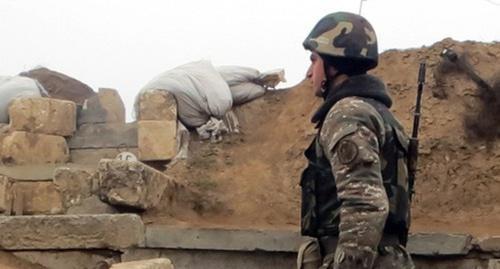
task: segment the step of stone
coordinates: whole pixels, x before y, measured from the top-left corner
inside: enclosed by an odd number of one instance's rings
[[[410,235],[407,247],[408,251],[414,255],[438,256],[439,255],[467,255],[472,248],[472,238],[470,235],[460,234],[429,233],[420,233],[416,234]]]
[[[289,230],[239,230],[217,229],[191,228],[180,228],[168,226],[155,226],[146,226],[146,247],[151,248],[191,249],[231,250],[244,251],[253,251],[257,250],[270,251],[295,252],[305,238],[301,237],[298,232]]]
[[[144,226],[140,216],[133,214],[112,214],[108,215],[84,215],[28,216],[0,217],[0,249],[11,250],[46,250],[69,249],[109,249],[116,250],[133,247],[139,247],[144,246]]]

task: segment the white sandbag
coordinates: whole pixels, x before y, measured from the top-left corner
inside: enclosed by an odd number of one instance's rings
[[[246,103],[262,96],[266,93],[266,89],[262,86],[254,83],[248,82],[247,82],[236,85],[230,87],[231,93],[233,100],[233,105],[240,105]]]
[[[267,89],[271,88],[275,89],[277,85],[282,82],[286,82],[284,69],[276,69],[274,70],[267,71],[265,72],[260,74],[256,81],[256,83],[257,83],[263,86]]]
[[[217,70],[225,81],[226,81],[229,86],[233,86],[239,84],[247,82],[251,82],[259,78],[260,72],[256,69],[251,68],[247,67],[237,66],[217,66]]]
[[[222,118],[225,114],[232,106],[232,98],[230,90],[227,84],[221,76],[209,61],[198,61],[186,64],[160,74],[143,87],[139,95],[150,90],[164,90],[170,92],[175,96],[178,106],[178,112],[179,118],[187,127],[198,127],[206,123],[211,117]],[[136,99],[135,107],[137,112],[139,96]]]
[[[18,76],[0,76],[0,123],[9,123],[8,107],[11,101],[16,98],[27,97],[41,97],[41,92],[45,92],[43,88],[37,81],[30,78]]]

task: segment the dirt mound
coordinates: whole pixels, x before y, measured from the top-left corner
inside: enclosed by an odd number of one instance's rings
[[[94,95],[96,93],[89,86],[75,79],[63,74],[49,69],[44,67],[40,67],[26,72],[21,73],[20,75],[38,80],[49,94],[53,98],[67,100],[72,101],[76,103],[81,105],[88,98]]]
[[[469,113],[482,111],[477,85],[461,72],[439,73],[442,59],[439,55],[442,49],[451,47],[458,52],[466,51],[474,68],[485,78],[493,78],[500,54],[500,43],[489,44],[474,42],[458,42],[446,39],[431,46],[418,49],[385,51],[381,56],[379,67],[372,73],[385,80],[395,104],[392,108],[409,133],[412,122],[412,110],[415,100],[418,67],[421,60],[426,60],[428,69],[422,109],[420,155],[413,210],[413,230],[468,232],[476,234],[500,233],[498,225],[500,209],[500,148],[488,146],[484,139],[470,139],[464,127],[464,120]],[[289,91],[272,93],[237,109],[242,127],[242,133],[228,137],[220,144],[192,141],[190,161],[176,165],[168,172],[204,194],[203,206],[173,213],[159,210],[146,213],[145,218],[153,222],[184,222],[190,225],[203,225],[252,227],[273,226],[296,228],[299,223],[300,199],[299,176],[306,163],[302,153],[314,136],[314,127],[310,122],[311,115],[321,101],[313,97],[308,83],[303,83]],[[474,228],[474,223],[481,224]]]

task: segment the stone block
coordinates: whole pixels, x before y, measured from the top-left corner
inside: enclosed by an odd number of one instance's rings
[[[500,252],[500,236],[492,236],[490,237],[480,238],[477,243],[477,244],[479,247],[479,249],[485,252]]]
[[[18,165],[27,164],[62,163],[69,162],[69,150],[65,139],[61,136],[56,136],[16,131],[5,137],[3,141],[1,151],[1,158],[3,163],[8,164],[14,164]]]
[[[144,161],[151,161],[170,160],[174,158],[177,150],[176,139],[177,125],[175,120],[167,121],[162,121],[142,120],[138,122],[138,159]]]
[[[470,235],[458,234],[425,233],[419,233],[410,235],[407,246],[408,251],[413,255],[433,256],[444,255],[467,255],[472,247],[472,238]]]
[[[8,177],[1,175],[0,176],[0,213],[5,213],[3,214],[9,215],[11,214],[13,197],[12,184],[12,180]]]
[[[84,199],[82,199],[80,203],[75,205],[68,208],[66,214],[76,214],[74,215],[83,214],[114,214],[119,213],[115,208],[108,204],[100,200],[97,196],[93,195]]]
[[[137,261],[118,263],[111,266],[111,269],[174,269],[174,267],[169,259],[165,258],[156,258],[158,259],[154,259]]]
[[[298,232],[289,230],[246,230],[224,229],[194,228],[180,228],[168,226],[155,225],[146,227],[146,247],[150,248],[189,249],[202,249],[219,250],[242,251],[254,251],[259,250],[275,252],[294,252],[298,251],[299,245],[307,239],[300,236]]]
[[[119,261],[119,253],[105,250],[91,251],[85,251],[69,250],[67,251],[18,251],[12,252],[14,255],[22,259],[31,263],[43,266],[43,268],[58,269],[100,269],[109,268],[108,264]],[[26,267],[30,269],[34,269],[36,268]]]
[[[138,107],[138,116],[137,114],[139,120],[160,120],[177,121],[177,104],[174,95],[166,91],[162,90],[153,90],[144,93],[139,96]]]
[[[500,269],[500,260],[498,259],[490,259],[488,263],[488,269]]]
[[[100,198],[110,204],[135,208],[144,210],[155,207],[160,201],[163,193],[167,187],[173,186],[177,185],[170,177],[140,162],[104,159],[99,163],[96,175],[100,186]]]
[[[68,141],[69,149],[90,149],[113,148],[133,148],[137,147],[137,123],[115,123],[105,124],[87,124],[81,125],[74,135]]]
[[[69,249],[107,249],[116,250],[133,247],[141,247],[144,243],[144,226],[139,216],[134,214],[114,214],[112,215],[72,215],[42,216],[30,216],[0,217],[0,249],[13,250],[46,250]]]
[[[19,98],[14,100],[13,100],[9,107],[10,127],[12,130],[32,132],[34,133],[55,135],[62,136],[71,136],[76,129],[76,103],[69,101],[46,98]]]
[[[82,200],[90,196],[91,196],[93,190],[97,190],[99,186],[93,186],[92,175],[88,172],[84,170],[74,169],[67,167],[58,167],[54,171],[53,181],[56,187],[59,191],[62,197],[64,206],[66,208],[76,205],[80,204]]]
[[[54,214],[59,214],[64,213],[63,199],[61,194],[54,183],[47,181],[39,181],[37,182],[16,182],[13,184],[14,194],[14,202],[17,206],[16,211],[16,215],[22,214],[27,215]]]
[[[125,123],[125,107],[123,102],[118,92],[114,89],[100,88],[98,93],[87,100],[82,108],[79,112],[78,117],[78,125],[89,123]]]

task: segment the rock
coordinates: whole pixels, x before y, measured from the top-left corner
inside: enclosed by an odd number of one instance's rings
[[[140,120],[142,121],[138,121],[138,159],[144,161],[149,161],[170,160],[174,158],[176,154],[176,120],[166,121]]]
[[[91,149],[114,148],[125,148],[125,149],[137,147],[138,133],[136,123],[102,123],[98,124],[87,124],[81,125],[74,135],[68,141],[68,146],[72,149]]]
[[[68,208],[66,214],[115,214],[119,212],[116,209],[108,204],[102,201],[95,195],[82,199],[79,204],[78,204]]]
[[[487,252],[500,252],[500,236],[490,236],[492,237],[488,237],[479,239],[477,244],[482,251]]]
[[[88,98],[96,93],[87,85],[75,79],[61,73],[43,67],[34,69],[22,73],[19,75],[35,79],[41,84],[48,93],[51,98],[66,100],[72,101],[78,104],[82,104]]]
[[[166,91],[162,90],[154,90],[143,93],[139,96],[138,109],[138,114],[137,116],[139,120],[160,120],[177,121],[177,105],[175,97],[170,93]]]
[[[71,136],[76,129],[76,106],[74,102],[45,98],[19,98],[13,100],[9,107],[10,127],[12,130],[32,132],[34,133],[54,135],[65,136]]]
[[[69,150],[66,141],[63,137],[59,136],[29,133],[27,132],[16,131],[5,137],[1,146],[1,158],[4,164],[15,164],[19,165],[24,164],[33,164],[56,163],[64,163],[69,161]]]
[[[410,236],[408,241],[407,248],[410,253],[414,255],[434,256],[443,255],[467,255],[472,247],[471,243],[472,239],[471,235],[453,234],[429,233],[428,234],[420,233],[418,234],[414,234]]]
[[[132,247],[140,247],[144,245],[144,226],[139,216],[134,214],[113,214],[111,215],[68,215],[46,216],[18,216],[0,217],[0,248],[10,250],[45,250],[68,249],[108,249],[117,250]]]
[[[13,199],[12,198],[13,194],[12,189],[12,180],[8,177],[1,175],[0,176],[0,213],[3,213],[10,216],[12,208],[12,203]]]
[[[99,163],[96,175],[100,185],[100,195],[101,199],[113,205],[125,206],[144,210],[152,208],[157,205],[160,201],[163,193],[167,187],[174,187],[178,184],[166,175],[140,162],[104,159]]]
[[[63,199],[61,194],[54,183],[47,181],[33,182],[16,182],[13,184],[14,192],[14,202],[19,208],[16,209],[16,215],[22,214],[25,215],[56,214],[60,214],[64,213]]]
[[[98,186],[93,186],[91,174],[84,170],[73,169],[66,167],[60,167],[55,169],[53,179],[54,184],[59,191],[62,196],[63,200],[64,207],[68,208],[72,206],[80,204],[82,200],[90,196],[93,190],[97,190]]]
[[[123,102],[117,91],[118,90],[105,88],[100,88],[98,94],[93,96],[86,101],[81,111],[79,112],[77,121],[79,125],[87,123],[125,123],[125,107]]]
[[[155,259],[146,260],[127,262],[119,263],[112,265],[110,269],[174,269],[174,267],[169,259],[165,258],[159,258]]]

